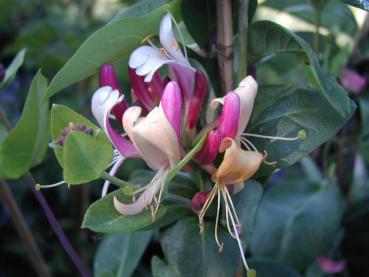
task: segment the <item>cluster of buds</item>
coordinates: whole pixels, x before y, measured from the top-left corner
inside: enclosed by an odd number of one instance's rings
[[[208,84],[206,75],[192,66],[187,57],[185,46],[182,52],[173,33],[172,26],[174,20],[169,13],[161,20],[159,36],[161,47],[157,47],[148,39],[146,44],[133,51],[129,59],[129,76],[131,84],[132,104],[127,103],[119,87],[113,66],[108,64],[102,66],[100,72],[100,87],[92,97],[92,113],[113,144],[117,154],[109,174],[114,175],[126,157],[134,157],[143,159],[151,169],[157,172],[154,178],[144,187],[133,193],[135,201],[126,205],[114,197],[114,205],[119,214],[132,215],[142,212],[145,208],[150,207],[154,217],[158,209],[163,193],[164,184],[168,174],[186,154],[187,150],[204,134],[209,132],[202,149],[192,158],[198,165],[209,173],[215,185],[210,192],[201,193],[192,208],[199,216],[201,230],[206,212],[216,197],[218,201],[215,236],[216,241],[222,250],[222,244],[218,239],[217,231],[220,209],[220,197],[224,199],[228,232],[238,241],[245,266],[248,269],[243,253],[239,236],[240,224],[227,186],[241,183],[254,175],[266,158],[266,153],[260,153],[246,137],[251,136],[270,138],[259,134],[244,133],[252,112],[258,86],[252,76],[245,77],[234,91],[229,92],[222,98],[212,100],[210,106],[215,112],[219,105],[223,106],[220,116],[200,126],[200,115],[204,108]],[[125,135],[118,132],[111,123],[113,119],[122,125]],[[223,160],[217,168],[213,163],[219,154],[223,154]],[[159,73],[159,69],[164,65],[168,66],[168,73],[165,77]],[[108,192],[109,181],[104,184],[103,196]],[[201,201],[203,205],[200,212],[198,208]],[[285,138],[271,137],[276,140]],[[299,137],[285,139],[294,140]]]
[[[65,128],[59,138],[55,143],[61,146],[64,146],[65,141],[68,135],[73,131],[78,131],[83,132],[87,134],[92,136],[94,134],[94,130],[93,129],[86,126],[87,125],[72,123],[74,122],[70,122],[67,128]]]

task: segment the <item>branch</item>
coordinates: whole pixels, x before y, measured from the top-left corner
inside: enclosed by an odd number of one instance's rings
[[[239,56],[240,56],[239,60],[238,78],[238,82],[240,82],[247,74],[247,57],[248,35],[248,22],[249,4],[249,0],[240,0],[239,2],[238,25],[238,34],[239,52]]]
[[[231,0],[217,0],[217,37],[218,59],[218,63],[220,79],[222,94],[232,90],[233,84],[233,67],[232,63],[233,51],[233,39],[232,16],[232,11]]]

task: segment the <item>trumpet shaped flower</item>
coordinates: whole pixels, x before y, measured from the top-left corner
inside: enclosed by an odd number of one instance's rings
[[[114,204],[117,211],[123,214],[131,215],[140,213],[146,207],[152,203],[159,191],[159,196],[155,203],[153,214],[155,214],[159,206],[166,177],[168,173],[180,160],[180,129],[182,109],[182,103],[180,90],[178,86],[175,82],[169,82],[166,86],[159,106],[152,109],[146,117],[140,117],[142,110],[140,107],[131,107],[126,110],[123,117],[123,127],[129,137],[140,155],[153,170],[157,171],[156,175],[153,179],[147,186],[143,188],[143,192],[133,204],[124,204],[114,197]]]

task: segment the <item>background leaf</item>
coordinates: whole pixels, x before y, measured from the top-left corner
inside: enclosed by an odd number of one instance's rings
[[[347,121],[355,110],[355,105],[349,98],[346,91],[338,84],[336,80],[321,69],[314,53],[308,45],[300,38],[277,24],[266,21],[254,23],[251,29],[249,42],[250,58],[250,65],[258,65],[276,55],[285,54],[292,54],[306,62],[305,68],[307,72],[311,73],[312,79],[311,86],[301,87],[294,85],[270,85],[260,86],[247,132],[272,136],[293,137],[297,135],[300,130],[304,130],[307,136],[304,140],[290,141],[281,141],[266,139],[249,138],[260,151],[267,150],[270,161],[276,161],[279,168],[290,165],[297,161],[336,134]],[[264,167],[259,174],[264,175],[270,174],[271,170]]]
[[[25,48],[18,52],[18,53],[12,61],[10,65],[6,68],[4,79],[0,83],[0,88],[4,87],[9,84],[13,81],[16,75],[18,70],[22,65],[23,64],[26,51]]]
[[[314,261],[315,257],[319,255],[329,244],[338,230],[344,208],[341,194],[336,185],[318,185],[309,181],[299,181],[297,179],[287,182],[281,183],[273,187],[266,192],[257,211],[255,227],[251,242],[251,249],[254,256],[259,257],[267,257],[275,259],[298,270],[303,270]]]
[[[302,277],[299,273],[283,264],[279,263],[272,259],[264,258],[252,258],[248,260],[248,262],[250,267],[256,270],[256,273],[258,277],[280,276],[291,277]]]
[[[369,4],[367,0],[343,0],[341,1],[347,4],[351,5],[355,7],[360,8],[364,10],[369,11]]]
[[[204,232],[199,235],[199,223],[197,218],[193,217],[189,217],[180,220],[173,226],[164,231],[161,238],[161,245],[166,258],[170,266],[174,267],[177,276],[196,276],[200,277],[211,276],[217,277],[222,276],[233,276],[240,261],[240,255],[237,247],[237,243],[221,226],[219,229],[219,235],[220,241],[224,243],[224,250],[220,253],[214,238],[214,222],[205,222]]]
[[[94,276],[98,277],[103,276],[104,272],[114,272],[116,277],[128,277],[132,275],[143,255],[149,243],[152,236],[152,231],[146,231],[142,232],[137,232],[126,234],[114,234],[105,236],[100,244],[95,256],[94,267]]]
[[[356,20],[353,14],[347,5],[343,4],[338,0],[327,0],[322,9],[321,16],[321,26],[326,28],[330,30],[337,35],[342,32],[343,32],[350,36],[355,36],[357,29],[357,25]],[[314,9],[309,0],[291,0],[287,1],[271,0],[266,0],[262,5],[281,11],[289,13],[311,24],[315,24],[316,20],[316,15]]]
[[[33,78],[21,117],[17,124],[9,133],[0,144],[0,178],[16,179],[25,174],[31,167],[41,163],[46,152],[49,135],[49,115],[48,100],[45,96],[47,85],[47,81],[40,71]]]

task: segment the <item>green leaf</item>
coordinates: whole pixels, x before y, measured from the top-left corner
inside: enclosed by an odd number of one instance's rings
[[[178,276],[176,273],[175,269],[172,266],[168,265],[158,257],[156,256],[154,256],[151,261],[151,268],[153,277],[173,277]]]
[[[89,206],[83,220],[82,228],[87,228],[95,232],[108,233],[125,233],[137,231],[147,227],[156,222],[163,217],[167,210],[163,205],[161,205],[155,217],[155,221],[153,221],[152,215],[150,209],[145,210],[141,213],[137,215],[123,215],[117,212],[113,203],[113,197],[123,198],[122,190],[119,189],[98,200]],[[131,201],[130,197],[125,197],[125,201]]]
[[[51,111],[51,133],[52,141],[56,142],[61,136],[63,132],[68,126],[71,123],[79,124],[84,125],[92,129],[97,132],[99,128],[93,124],[86,118],[67,107],[62,105],[53,104]],[[63,166],[63,148],[55,144],[54,148],[55,154],[61,166]]]
[[[315,257],[321,253],[330,243],[337,231],[342,217],[344,205],[341,194],[337,186],[331,184],[322,186],[308,181],[302,182],[300,178],[287,182],[281,183],[273,187],[266,192],[259,206],[256,217],[255,227],[251,242],[251,250],[254,257],[268,257],[274,259],[299,271],[304,269],[314,261]]]
[[[113,22],[120,19],[124,18],[133,17],[141,17],[151,13],[154,10],[171,2],[171,0],[143,0],[133,5],[126,9],[115,17],[112,21]]]
[[[12,61],[10,65],[6,69],[4,78],[0,84],[0,88],[4,87],[9,84],[13,81],[16,75],[18,70],[21,66],[23,64],[26,51],[26,49],[21,49],[23,50],[19,51],[15,58]]]
[[[366,11],[369,11],[369,4],[367,0],[340,0],[345,3],[364,10]]]
[[[94,276],[99,277],[105,272],[113,271],[117,273],[113,276],[120,277],[128,277],[132,275],[143,255],[151,239],[152,235],[152,231],[147,231],[143,232],[137,232],[126,234],[114,234],[105,236],[98,248],[94,262]]]
[[[299,273],[283,264],[279,263],[272,259],[262,258],[252,258],[248,260],[248,262],[250,267],[256,270],[256,276],[264,277],[275,276],[296,277],[303,277]]]
[[[337,0],[329,0],[322,9],[321,14],[321,26],[331,30],[333,33],[338,35],[339,33],[343,32],[352,37],[356,34],[357,30],[357,25],[356,20],[352,12],[348,7]],[[277,10],[286,12],[291,14],[311,24],[315,24],[316,20],[316,15],[314,9],[309,0],[292,0],[286,1],[272,0],[268,0],[263,3],[263,5]]]
[[[262,186],[258,182],[250,180],[245,183],[245,188],[241,192],[236,194],[234,198],[234,202],[237,213],[239,218],[242,225],[242,232],[241,237],[246,243],[247,246],[250,241],[251,237],[254,228],[254,224],[256,212],[257,208],[262,196],[263,192]]]
[[[178,2],[174,1],[169,4],[157,9],[149,14],[138,18],[122,18],[109,23],[91,35],[79,48],[75,53],[63,67],[55,76],[51,82],[48,91],[48,96],[50,97],[66,87],[80,80],[97,73],[101,65],[108,63],[114,63],[128,57],[133,50],[140,45],[142,40],[149,35],[157,35],[160,21],[167,11],[174,9]]]
[[[173,226],[164,231],[160,240],[163,251],[168,262],[175,270],[177,276],[193,276],[204,277],[211,276],[215,277],[226,276],[233,276],[239,264],[240,258],[240,254],[237,246],[237,242],[225,231],[225,229],[219,226],[219,235],[220,241],[224,243],[224,250],[220,253],[214,238],[214,233],[215,223],[205,222],[204,232],[199,234],[199,223],[197,218],[189,217],[180,220]]]
[[[355,105],[349,98],[346,91],[338,84],[336,80],[321,69],[314,53],[311,49],[302,39],[280,26],[268,21],[254,23],[250,33],[249,58],[251,65],[259,64],[278,54],[294,54],[307,63],[306,68],[312,74],[314,83],[312,87],[299,87],[295,85],[271,85],[260,86],[251,119],[247,129],[248,133],[286,137],[295,137],[302,129],[306,134],[306,138],[294,141],[286,141],[255,138],[249,138],[256,146],[259,151],[267,150],[269,161],[276,161],[279,168],[291,165],[303,157],[336,134],[352,115],[355,109]],[[267,176],[272,171],[264,166],[259,174]]]
[[[21,118],[17,124],[9,133],[0,144],[0,166],[1,178],[16,179],[25,174],[31,167],[41,163],[46,152],[49,135],[49,115],[48,100],[45,96],[47,85],[47,79],[39,72],[35,76],[31,84],[30,89],[24,107]]]
[[[366,163],[369,163],[369,151],[367,151],[367,150],[369,146],[369,96],[365,94],[359,98],[359,109],[361,121],[361,127],[359,141],[359,151],[360,153],[363,157]]]
[[[78,131],[72,131],[67,137],[63,149],[63,176],[65,181],[70,184],[81,184],[93,180],[98,179],[103,171],[111,164],[113,157],[113,148],[110,142],[104,133],[100,131],[95,135],[91,135]]]

